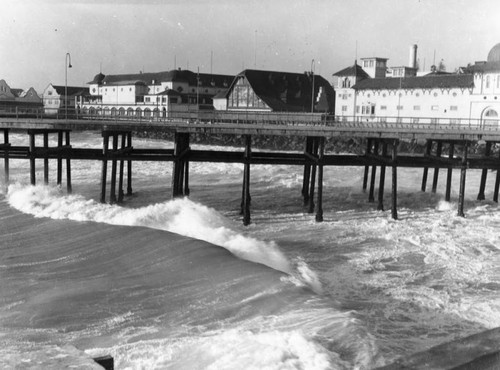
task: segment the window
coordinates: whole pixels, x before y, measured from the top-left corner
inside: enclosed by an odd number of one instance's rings
[[[146,103],[150,103],[151,102],[151,98],[149,97],[145,97],[145,101]]]
[[[419,105],[415,105],[414,107],[413,105],[413,110],[415,111],[419,111],[420,110],[420,106]]]
[[[348,108],[348,106],[344,105],[343,107],[342,105],[342,109],[341,107],[342,112],[347,112]]]
[[[403,106],[402,105],[398,105],[397,108],[397,110],[402,110],[403,108]]]
[[[48,91],[48,94],[49,96],[52,95],[52,91]],[[5,91],[4,89],[3,91]]]
[[[490,75],[486,76],[486,80],[485,87],[487,89],[489,89],[490,85],[490,76],[488,76]]]
[[[499,88],[500,88],[500,75],[497,75],[496,79],[497,78],[496,82],[497,80],[496,87]]]
[[[458,106],[450,106],[450,111],[457,111],[458,110]]]
[[[439,110],[439,106],[437,105],[433,105],[432,107],[431,105],[431,110],[434,111],[438,111]]]
[[[380,110],[387,110],[387,106],[383,105],[381,107],[380,105]]]

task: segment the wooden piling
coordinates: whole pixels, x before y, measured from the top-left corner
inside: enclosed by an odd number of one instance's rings
[[[424,167],[423,172],[422,183],[421,187],[421,191],[424,192],[426,191],[426,187],[428,175],[428,167]],[[427,140],[426,145],[426,147],[425,156],[429,157],[431,153],[432,147],[432,140]]]
[[[445,201],[450,201],[451,193],[452,174],[453,168],[450,166],[447,171],[447,179],[445,197]],[[453,160],[454,152],[454,143],[450,143],[449,146],[449,154],[448,158]]]
[[[63,147],[63,131],[59,131],[57,134],[58,139],[58,143],[57,168],[57,174],[56,176],[57,186],[61,186],[62,180],[62,153],[61,151]]]
[[[494,190],[493,201],[498,203],[498,197],[500,185],[500,168],[498,169],[497,170],[495,184]],[[500,159],[500,150],[499,152],[499,161]]]
[[[463,217],[465,217],[464,210],[464,206],[465,186],[466,180],[467,158],[468,144],[467,140],[464,144],[462,159],[461,167],[460,186],[459,191],[458,212],[458,216]]]
[[[319,140],[319,144],[318,167],[318,184],[317,205],[316,222],[323,222],[323,209],[322,205],[323,195],[323,160],[325,144],[325,139],[326,138],[322,137],[317,140]]]
[[[369,166],[365,166],[364,170],[363,185],[363,192],[365,192],[367,188],[368,177],[369,173]],[[367,140],[367,145],[365,154],[367,155],[371,153],[372,147],[372,140],[373,139],[369,138]]]
[[[10,172],[9,165],[9,150],[10,146],[9,137],[9,129],[5,129],[3,130],[4,138],[4,167],[4,176],[5,184],[8,184],[10,175],[9,172]]]
[[[35,164],[36,166],[35,159],[35,134],[33,133],[29,133],[29,147],[30,167],[30,181],[31,185],[36,185],[36,169]]]
[[[127,164],[127,195],[132,195],[132,161],[128,159]],[[127,147],[130,151],[132,148],[132,133],[128,131],[127,136]]]
[[[184,194],[185,196],[189,196],[190,195],[189,182],[189,161],[186,161],[185,164],[184,169],[185,167],[184,185]]]
[[[117,166],[117,161],[115,156],[117,152],[118,148],[118,134],[113,132],[112,137],[112,148],[113,154],[112,163],[111,174],[110,195],[110,203],[113,204],[117,202],[116,192]]]
[[[481,177],[480,187],[479,192],[477,198],[477,200],[485,200],[485,190],[488,168],[487,170],[486,168],[482,170]],[[485,149],[485,157],[489,157],[490,155],[492,142],[486,142]]]
[[[304,166],[303,182],[302,191],[303,198],[304,202],[304,205],[308,205],[309,201],[309,191],[311,171],[311,165],[307,163]],[[305,153],[305,159],[308,160],[308,154],[312,154],[312,138],[310,137],[306,137]]]
[[[48,132],[44,132],[43,135],[43,147],[45,151],[45,157],[43,161],[44,167],[44,184],[48,186],[49,180],[49,167],[48,150],[49,146],[48,137]]]
[[[385,177],[386,171],[386,167],[385,165],[381,165],[380,172],[379,186],[378,199],[378,203],[377,210],[384,211],[383,200],[384,195]],[[387,144],[385,141],[382,145],[382,157],[386,158],[387,152]]]
[[[124,174],[124,162],[126,162],[122,159],[120,160],[119,171],[118,194],[118,201],[119,203],[123,202],[124,196],[123,186]],[[126,146],[126,134],[122,133],[121,136],[121,149],[123,152]]]
[[[244,185],[243,208],[243,223],[245,226],[249,225],[251,221],[250,212],[250,172],[251,150],[251,136],[246,134],[245,139],[245,150],[244,157],[245,161],[244,166]]]
[[[316,175],[317,165],[318,164],[314,163],[311,166],[311,180],[309,192],[309,196],[308,213],[314,213],[315,206],[314,197],[315,187]],[[318,152],[318,138],[311,138],[312,140],[312,155],[317,158]]]
[[[106,192],[107,170],[107,158],[108,154],[109,138],[109,133],[105,132],[103,132],[103,157],[102,161],[101,182],[101,188],[100,201],[101,203],[105,203],[106,196]]]
[[[376,178],[376,171],[377,167],[375,164],[373,167],[372,165],[372,170],[371,177],[369,195],[368,202],[374,202],[374,190]],[[376,140],[373,147],[373,154],[378,155],[378,152],[379,142]]]
[[[398,140],[394,140],[392,144],[392,205],[391,214],[393,219],[396,220],[398,219],[397,204],[397,152]]]
[[[67,189],[67,193],[70,194],[72,193],[71,171],[71,159],[69,155],[68,155],[66,159],[66,171]],[[71,149],[70,138],[70,131],[66,131],[65,134],[65,144],[67,149]]]
[[[439,171],[439,167],[435,167],[434,170],[433,182],[432,187],[432,193],[436,193],[438,181]],[[437,143],[436,153],[436,157],[439,158],[441,157],[442,151],[442,143],[443,142],[439,141]]]

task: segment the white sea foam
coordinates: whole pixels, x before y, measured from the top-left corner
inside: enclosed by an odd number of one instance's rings
[[[206,241],[224,247],[240,258],[263,264],[286,273],[292,273],[290,263],[273,241],[267,242],[243,235],[231,227],[230,222],[213,209],[191,201],[186,198],[173,200],[136,209],[128,209],[115,205],[101,204],[93,200],[86,199],[79,195],[65,195],[57,188],[45,186],[25,186],[18,184],[14,184],[9,187],[7,198],[11,206],[25,213],[31,214],[37,217],[47,217],[55,219],[67,219],[79,221],[90,221],[106,223],[117,225],[142,226],[165,230]]]

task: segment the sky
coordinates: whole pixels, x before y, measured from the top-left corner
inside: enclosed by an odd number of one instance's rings
[[[11,88],[35,88],[40,94],[49,84],[64,85],[66,72],[68,86],[85,86],[97,73],[120,74],[167,71],[176,68],[189,69],[196,72],[234,75],[245,69],[257,69],[294,72],[313,71],[331,81],[333,73],[353,64],[355,60],[365,57],[388,57],[388,66],[407,66],[411,44],[418,44],[417,55],[421,69],[429,70],[431,65],[442,60],[448,71],[477,61],[486,60],[489,50],[500,41],[500,0],[187,0],[0,0],[0,79],[5,79]],[[70,57],[72,68],[66,67]]]

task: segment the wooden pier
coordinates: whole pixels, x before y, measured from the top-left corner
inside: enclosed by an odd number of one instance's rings
[[[72,192],[71,173],[71,160],[93,160],[102,162],[100,202],[106,202],[108,178],[110,174],[109,203],[121,203],[125,195],[132,195],[132,162],[149,161],[173,162],[171,191],[172,197],[189,196],[189,162],[213,162],[240,163],[245,167],[242,182],[241,212],[245,226],[250,223],[251,195],[251,166],[257,164],[280,165],[295,165],[303,168],[302,196],[308,213],[316,212],[315,219],[319,222],[323,221],[323,171],[325,166],[356,166],[365,167],[362,190],[368,192],[368,202],[375,202],[375,186],[378,171],[377,210],[385,211],[384,197],[387,166],[392,170],[390,207],[392,218],[397,219],[397,169],[401,167],[415,167],[423,169],[421,191],[426,191],[429,169],[434,169],[431,192],[436,192],[440,169],[447,170],[445,200],[450,201],[453,169],[460,169],[458,209],[458,216],[464,216],[464,198],[467,169],[482,169],[480,187],[477,200],[485,200],[485,187],[488,170],[497,170],[493,200],[497,203],[500,184],[500,157],[491,155],[493,146],[500,141],[500,129],[491,127],[423,124],[414,125],[410,124],[378,122],[338,122],[330,123],[290,122],[286,124],[234,122],[230,123],[186,122],[141,122],[130,120],[72,120],[0,118],[0,130],[3,134],[3,143],[0,142],[0,156],[4,158],[4,180],[9,181],[9,160],[14,159],[27,159],[30,164],[30,183],[36,184],[35,160],[43,160],[43,182],[49,184],[49,160],[57,160],[57,185],[62,186],[63,161],[66,165],[66,185],[68,193]],[[190,135],[199,133],[213,135],[226,134],[243,136],[244,148],[240,151],[208,150],[193,150],[190,146]],[[252,151],[252,137],[263,136],[304,136],[304,152]],[[132,136],[134,132],[167,132],[174,135],[174,149],[140,149],[132,147]],[[335,154],[325,152],[325,143],[328,138],[361,138],[366,141],[366,152],[361,155]],[[71,131],[101,131],[103,140],[103,149],[75,148],[70,142]],[[425,152],[422,156],[398,152],[400,141],[417,139],[426,141]],[[13,146],[9,139],[11,130],[27,134],[28,146]],[[485,143],[484,155],[468,155],[468,149],[479,142]],[[56,135],[57,146],[49,147],[49,135]],[[43,146],[36,146],[36,137],[42,137]]]

